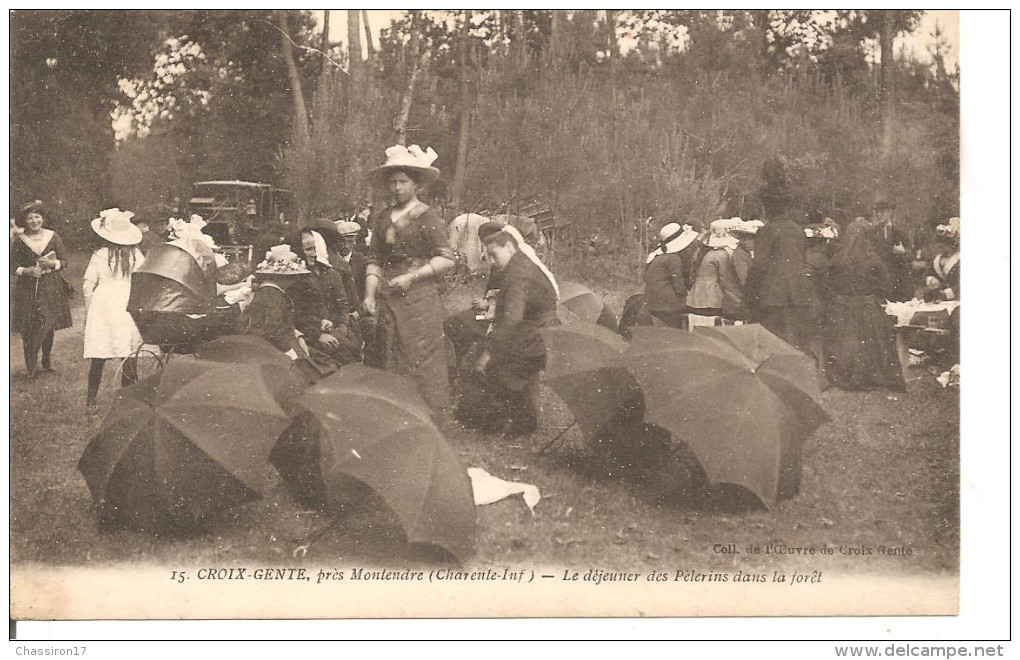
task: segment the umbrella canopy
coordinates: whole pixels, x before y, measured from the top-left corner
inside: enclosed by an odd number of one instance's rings
[[[285,355],[266,340],[260,337],[252,335],[229,335],[195,346],[194,355],[200,359],[214,362],[235,363],[273,364],[286,369],[290,367],[292,361]]]
[[[476,533],[476,517],[470,480],[458,457],[431,421],[430,412],[412,379],[352,363],[307,389],[298,399],[297,405],[303,408],[270,456],[290,492],[304,505],[327,509],[349,501],[353,479],[373,489],[397,516],[410,541],[438,545],[462,560],[473,552]]]
[[[634,339],[621,358],[642,388],[646,409],[646,420],[667,430],[687,443],[711,482],[736,484],[747,488],[769,507],[781,497],[794,494],[799,489],[802,441],[829,418],[821,405],[821,394],[813,361],[758,325],[701,328],[691,333],[670,328],[634,328]]]
[[[636,326],[652,326],[654,322],[646,303],[645,296],[642,292],[630,296],[625,302],[618,326],[618,330],[621,336],[628,340],[632,339],[632,329]]]
[[[545,382],[567,405],[588,441],[600,438],[611,422],[623,416],[640,418],[643,411],[642,395],[638,383],[626,368],[621,358],[628,345],[620,336],[601,326],[590,323],[578,323],[541,329],[546,348]]]
[[[576,282],[566,281],[559,284],[560,292],[560,298],[559,303],[561,311],[565,309],[570,312],[564,316],[576,315],[583,322],[598,324],[615,332],[618,325],[616,317],[599,296],[586,286]]]
[[[152,531],[188,527],[201,527],[206,520],[238,504],[258,497],[263,487],[270,450],[290,421],[283,407],[298,390],[290,370],[269,364],[232,364],[185,358],[171,361],[159,374],[118,392],[116,400],[97,434],[90,440],[78,464],[103,520]]]

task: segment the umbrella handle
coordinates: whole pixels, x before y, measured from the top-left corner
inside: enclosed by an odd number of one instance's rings
[[[536,453],[540,455],[546,453],[550,447],[556,443],[566,432],[573,428],[577,423],[575,419],[569,426],[565,428],[547,443],[540,448]]]

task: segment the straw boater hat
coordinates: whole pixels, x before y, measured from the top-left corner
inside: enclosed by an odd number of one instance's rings
[[[688,247],[697,238],[698,233],[691,225],[685,224],[682,226],[674,222],[664,225],[659,232],[659,237],[660,241],[659,246],[648,255],[645,263],[650,263],[655,257],[664,254],[670,254],[679,252]]]
[[[417,145],[406,146],[402,145],[394,145],[386,149],[386,162],[381,166],[370,171],[369,176],[380,182],[385,182],[392,173],[399,171],[411,171],[417,174],[422,186],[430,184],[439,178],[441,171],[431,165],[439,156],[430,146],[424,151]]]
[[[342,236],[357,235],[361,230],[361,225],[356,222],[348,220],[336,221],[335,225],[339,234]]]
[[[300,258],[293,251],[290,245],[284,244],[274,246],[266,253],[265,260],[258,264],[255,275],[283,275],[287,276],[307,274],[311,272]]]
[[[99,217],[91,220],[91,227],[101,238],[115,244],[128,246],[140,243],[142,239],[142,231],[130,221],[134,215],[131,211],[123,211],[117,208],[103,210]]]
[[[710,234],[705,242],[705,245],[712,248],[736,248],[738,244],[737,238],[731,235],[732,229],[738,226],[739,218],[728,218],[724,219],[717,219],[710,224]]]

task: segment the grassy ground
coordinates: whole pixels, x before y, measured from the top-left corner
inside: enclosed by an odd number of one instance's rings
[[[719,495],[697,504],[682,497],[666,498],[628,471],[592,454],[574,428],[542,454],[540,450],[572,420],[562,403],[546,388],[538,432],[510,441],[447,424],[443,430],[467,466],[480,466],[499,477],[536,484],[543,494],[534,516],[518,497],[478,508],[479,536],[473,566],[552,565],[607,568],[763,571],[801,566],[804,560],[786,555],[713,552],[713,545],[782,543],[793,546],[846,548],[829,556],[812,558],[812,568],[842,571],[889,571],[937,575],[957,573],[959,549],[959,391],[941,388],[934,380],[938,368],[913,366],[907,393],[826,391],[823,398],[832,420],[817,431],[804,448],[804,475],[800,494],[768,510]],[[158,538],[130,531],[100,532],[89,493],[75,463],[103,418],[85,414],[85,363],[81,356],[83,312],[79,295],[74,311],[75,327],[56,334],[55,373],[25,380],[19,337],[11,337],[10,424],[11,512],[11,561],[85,567],[115,561],[183,565],[224,565],[276,563],[329,567],[341,562],[403,564],[442,561],[424,550],[407,544],[398,525],[378,501],[367,499],[340,522],[303,509],[288,496],[277,478],[261,500],[242,507],[213,531],[186,538]],[[592,285],[619,314],[629,287]],[[99,404],[108,407],[117,384],[109,365]],[[452,310],[471,296],[461,287],[451,291],[445,305]],[[83,264],[80,257],[67,279],[77,285]],[[873,556],[844,554],[861,547],[873,549]],[[894,555],[879,554],[879,546],[911,553]]]

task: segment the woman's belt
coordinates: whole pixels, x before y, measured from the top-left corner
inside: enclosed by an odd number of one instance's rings
[[[430,261],[429,259],[413,258],[402,258],[384,262],[383,273],[387,280],[413,271],[423,266]]]

